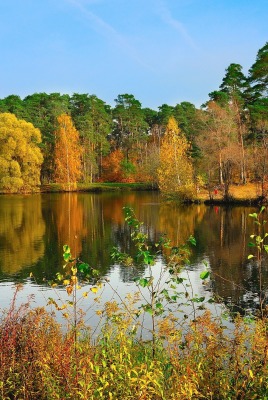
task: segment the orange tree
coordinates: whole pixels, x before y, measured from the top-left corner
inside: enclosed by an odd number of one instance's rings
[[[79,133],[75,128],[73,124],[72,120],[70,116],[66,114],[62,114],[57,118],[58,122],[58,128],[55,134],[55,151],[54,155],[55,159],[55,169],[54,178],[57,183],[67,184],[68,190],[76,186],[77,181],[81,175],[81,158],[83,150],[79,143]]]

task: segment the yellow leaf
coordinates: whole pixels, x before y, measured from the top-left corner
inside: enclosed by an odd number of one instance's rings
[[[252,370],[249,370],[249,374],[252,379],[253,379],[254,376]]]
[[[88,298],[88,292],[85,292],[81,295],[86,298],[87,296]]]
[[[94,293],[97,293],[98,292],[98,288],[97,287],[93,287],[89,289]]]

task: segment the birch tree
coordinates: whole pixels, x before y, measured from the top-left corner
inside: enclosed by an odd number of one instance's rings
[[[81,175],[81,164],[82,148],[79,143],[79,135],[73,124],[72,120],[70,116],[66,114],[63,114],[58,117],[58,128],[56,132],[55,145],[55,169],[54,178],[57,183],[67,184],[68,191],[76,187],[76,184],[79,179]]]
[[[164,194],[177,196],[184,199],[189,199],[192,197],[194,188],[193,181],[193,167],[187,153],[189,149],[189,145],[185,137],[181,132],[174,117],[172,115],[169,119],[160,149],[160,165],[158,171],[158,184],[160,189]]]

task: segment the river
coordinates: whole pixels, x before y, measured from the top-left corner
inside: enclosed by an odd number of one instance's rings
[[[144,228],[151,240],[156,241],[160,233],[166,234],[174,244],[183,244],[191,234],[195,237],[197,244],[192,250],[188,272],[194,291],[199,295],[205,292],[208,296],[221,298],[227,306],[242,313],[246,310],[254,310],[258,303],[258,272],[253,260],[248,260],[248,255],[253,251],[247,246],[255,226],[248,214],[257,211],[256,207],[192,205],[173,205],[163,202],[159,192],[125,192],[117,191],[108,193],[73,193],[22,195],[5,195],[0,197],[0,294],[1,308],[8,307],[13,295],[16,283],[21,283],[24,290],[18,295],[18,301],[24,301],[31,295],[34,305],[43,305],[51,295],[52,290],[46,282],[53,279],[57,272],[63,272],[62,246],[67,243],[71,248],[72,254],[99,270],[101,276],[109,279],[111,284],[121,295],[133,290],[133,279],[138,273],[141,277],[144,270],[114,265],[110,256],[113,246],[117,246],[122,250],[133,251],[128,229],[124,220],[123,206],[132,206],[138,219],[144,222]],[[205,287],[199,277],[201,271],[205,270],[205,263],[213,278],[209,285]],[[268,282],[268,270],[266,262],[263,268],[263,283]]]

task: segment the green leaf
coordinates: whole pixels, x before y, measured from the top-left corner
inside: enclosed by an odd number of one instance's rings
[[[149,280],[145,278],[141,278],[138,282],[139,282],[139,285],[143,287],[143,288],[148,286],[149,284]]]
[[[255,247],[255,243],[249,242],[248,245],[248,247]]]
[[[166,289],[163,289],[161,293],[162,294],[166,297],[169,297],[169,293],[168,292]]]
[[[85,263],[80,263],[78,266],[78,270],[83,273],[86,273],[90,271],[90,269],[89,264]]]
[[[258,214],[257,213],[256,213],[249,214],[250,217],[258,219],[256,218],[258,218]]]
[[[200,273],[200,278],[203,280],[208,278],[210,274],[210,272],[206,270]]]
[[[188,240],[188,243],[189,241],[192,245],[196,246],[196,239],[191,235]]]
[[[205,299],[205,297],[198,297],[200,298],[196,297],[191,300],[194,302],[198,302],[196,303],[203,302]]]
[[[268,254],[268,245],[264,245],[264,249]]]
[[[153,314],[153,310],[151,306],[149,305],[143,305],[143,307],[144,311],[148,312],[151,316]]]
[[[70,247],[68,245],[64,245],[63,248],[64,253],[70,253]]]
[[[69,262],[71,257],[71,254],[67,253],[64,253],[63,256],[64,261]]]

